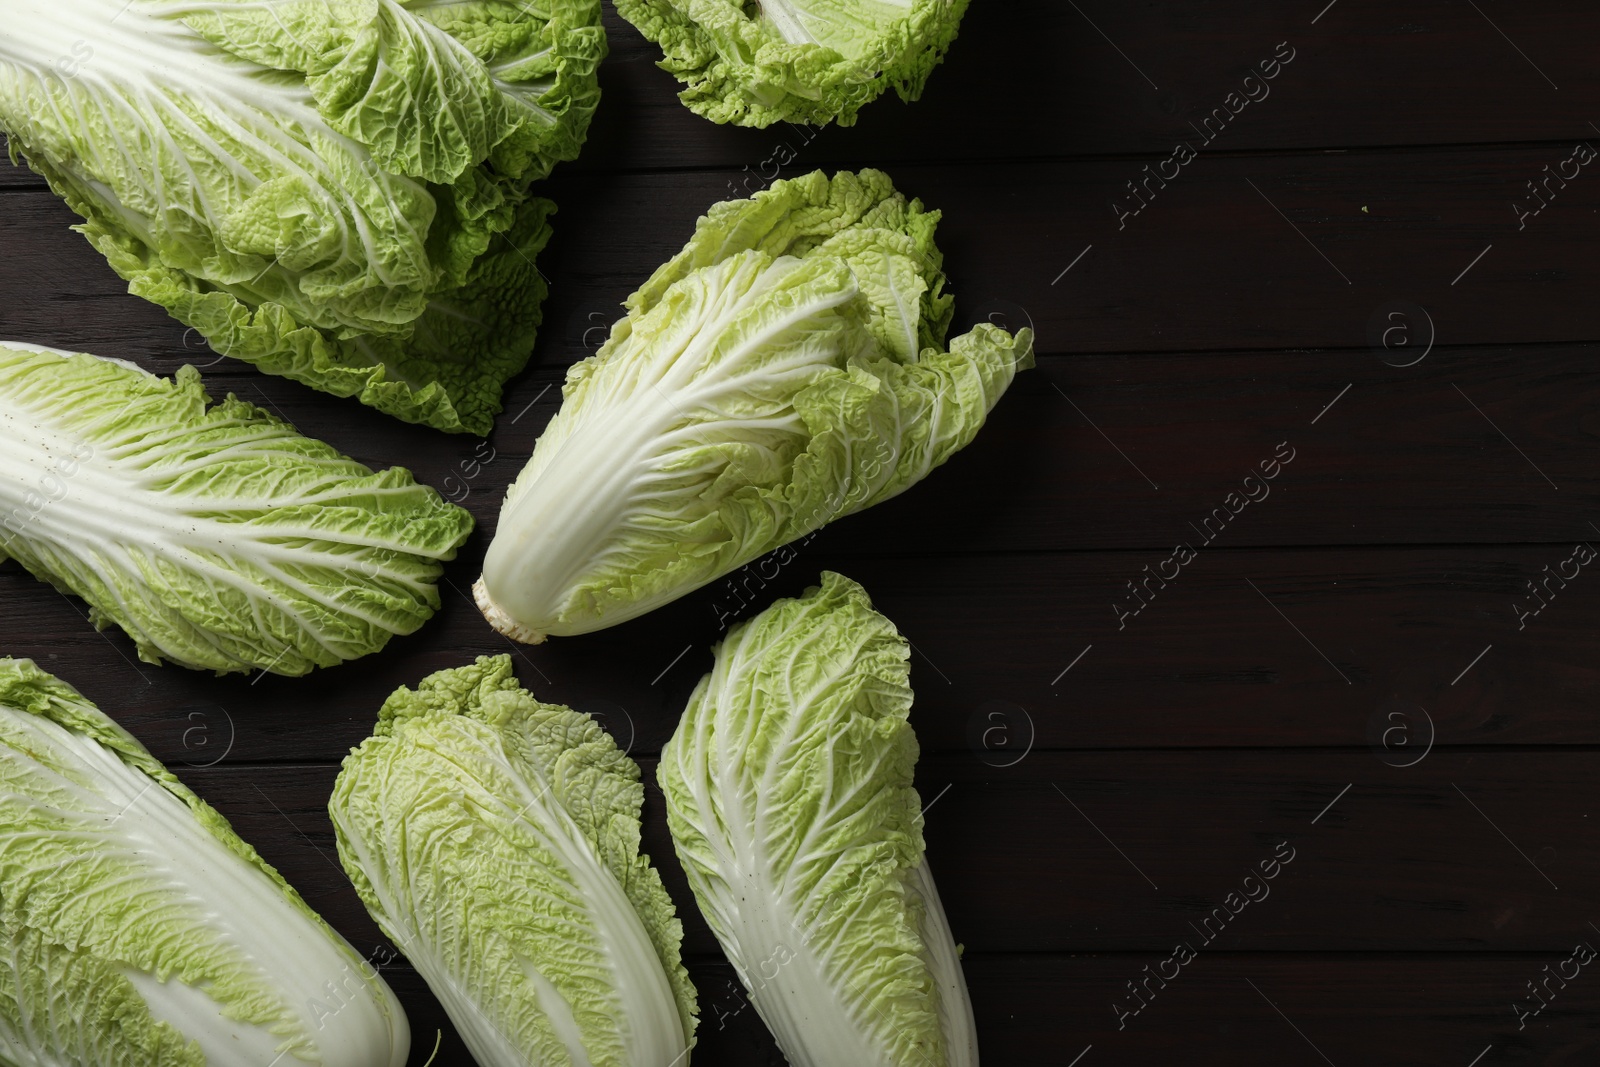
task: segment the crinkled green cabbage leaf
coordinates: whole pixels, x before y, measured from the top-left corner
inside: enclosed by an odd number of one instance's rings
[[[905,101],[914,101],[954,40],[968,0],[673,0],[615,0],[619,13],[664,50],[661,66],[687,86],[679,97],[692,111],[715,122],[761,127],[777,122],[853,125],[858,109],[892,87]]]
[[[792,1067],[976,1067],[977,1054],[971,1009],[956,949],[925,859],[920,801],[911,781],[919,747],[907,719],[912,702],[907,643],[855,582],[825,571],[821,584],[797,599],[780,600],[752,620],[733,627],[715,653],[714,669],[696,686],[679,726],[663,751],[658,773],[674,844],[701,910]]]
[[[405,1014],[388,986],[213,809],[183,785],[132,737],[69,686],[25,660],[0,659],[0,947],[0,1059],[7,1063],[78,1067],[285,1067],[314,1063],[326,1067],[404,1067],[411,1041]]]
[[[680,961],[681,926],[656,871],[639,851],[643,791],[638,767],[589,715],[538,701],[518,684],[507,655],[432,674],[415,689],[400,688],[383,705],[374,734],[345,759],[330,805],[341,861],[371,915],[429,983],[479,1063],[487,1067],[683,1067],[696,1025],[694,990]]]
[[[605,345],[568,374],[563,403],[507,496],[476,592],[480,608],[497,629],[523,642],[596,630],[641,615],[829,522],[899,494],[971,441],[1018,370],[1032,365],[1032,331],[1010,334],[986,322],[944,346],[953,309],[932,235],[939,215],[898,194],[886,174],[871,171],[779,181],[752,199],[719,203],[702,219],[688,245],[632,295]]]
[[[596,69],[606,50],[598,0],[471,0],[451,4],[386,0],[23,0],[8,7],[0,47],[0,125],[19,154],[86,220],[78,227],[138,295],[159,303],[220,352],[410,421],[448,430],[488,433],[505,381],[526,365],[546,288],[533,262],[549,237],[550,202],[529,195],[528,182],[576,155],[599,95]]]
[[[375,652],[394,635],[414,633],[440,606],[435,580],[472,530],[472,517],[397,467],[376,473],[233,395],[213,406],[196,369],[185,365],[172,381],[116,361],[0,342],[0,558],[12,557],[35,576],[88,601],[96,628],[115,622],[135,641],[142,659],[222,672],[261,670],[293,676]]]

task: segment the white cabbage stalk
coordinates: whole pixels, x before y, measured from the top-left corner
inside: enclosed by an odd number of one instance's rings
[[[37,1067],[400,1067],[407,1062],[410,1028],[388,986],[214,810],[187,789],[133,738],[67,685],[25,660],[0,659],[0,947],[0,1061]]]
[[[860,585],[826,571],[819,586],[798,599],[780,600],[755,618],[731,628],[663,752],[658,774],[676,850],[703,914],[792,1067],[976,1067],[978,1056],[972,1011],[953,938],[924,855],[921,804],[911,780],[918,751],[909,716],[908,643],[872,605]]]

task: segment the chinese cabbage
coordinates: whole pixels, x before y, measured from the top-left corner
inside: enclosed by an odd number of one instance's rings
[[[293,676],[375,652],[396,634],[411,634],[440,607],[436,579],[472,530],[472,517],[397,467],[376,473],[235,396],[213,405],[196,370],[185,365],[171,381],[117,361],[0,341],[0,558],[13,557],[34,576],[88,601],[96,628],[115,622],[134,640],[142,659],[222,672],[260,670]]]
[[[702,912],[792,1067],[975,1067],[978,1061],[971,1008],[952,937],[924,855],[921,804],[911,779],[919,748],[909,723],[908,645],[857,584],[826,571],[820,584],[798,599],[783,600],[730,630],[663,752],[658,772],[676,850]]]
[[[356,0],[12,0],[0,38],[0,124],[11,145],[85,221],[78,227],[138,295],[160,304],[224,354],[403,418],[451,431],[488,433],[504,382],[527,362],[546,289],[533,260],[549,238],[550,202],[529,195],[528,183],[577,153],[598,97],[596,69],[606,50],[598,0],[553,0],[536,8],[516,0],[470,0],[452,4]]]
[[[858,109],[892,87],[905,101],[915,101],[956,36],[967,0],[724,0],[616,0],[619,13],[663,49],[661,66],[687,86],[679,97],[692,111],[716,122],[761,127],[777,122],[853,125]]]
[[[0,946],[0,1061],[43,1067],[283,1067],[404,1067],[409,1049],[409,1024],[389,987],[212,808],[180,783],[142,745],[69,686],[25,660],[0,659]]]
[[[609,627],[658,607],[834,520],[896,496],[970,442],[1018,370],[1032,365],[1032,331],[1012,335],[986,322],[944,346],[953,311],[933,235],[939,215],[898,194],[885,174],[868,171],[781,181],[751,199],[718,204],[702,219],[688,245],[627,300],[627,313],[598,352],[569,371],[562,405],[507,495],[476,593],[479,607],[497,630],[527,643]]]
[[[508,655],[432,674],[415,689],[400,688],[384,703],[374,735],[346,758],[329,804],[341,860],[373,918],[430,984],[481,1067],[684,1067],[695,1028],[695,994],[679,958],[681,927],[656,871],[639,851],[643,791],[638,768],[589,715],[535,700],[513,676]]]

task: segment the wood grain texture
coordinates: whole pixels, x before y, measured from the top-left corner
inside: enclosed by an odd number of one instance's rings
[[[821,166],[858,155],[864,143],[885,163],[1169,152],[1177,139],[1234,91],[1285,43],[1296,57],[1269,82],[1259,107],[1248,104],[1226,137],[1229,150],[1242,151],[1586,138],[1594,135],[1580,101],[1593,101],[1600,81],[1584,47],[1600,32],[1600,14],[1578,3],[1528,4],[1514,10],[1480,4],[1492,22],[1470,6],[1432,0],[1398,9],[1375,0],[1343,0],[1313,24],[1324,3],[1264,5],[1243,0],[1187,5],[1019,0],[1008,4],[973,5],[945,65],[934,73],[920,102],[907,106],[892,94],[862,111],[856,128],[815,131],[779,125],[765,131],[720,128],[708,133],[670,99],[677,83],[653,66],[661,52],[618,20],[610,24],[613,53],[603,84],[610,106],[596,122],[603,144],[579,161],[588,170],[720,165],[757,172],[783,143]]]
[[[1135,1005],[1126,983],[1141,980],[1171,954],[1170,945],[1159,953],[977,956],[964,963],[982,1036],[985,1062],[1065,1066],[1077,1056],[1134,1064],[1222,1064],[1269,1067],[1291,1064],[1381,1064],[1385,1067],[1434,1067],[1441,1062],[1469,1064],[1475,1055],[1498,1054],[1508,1063],[1583,1064],[1595,1043],[1600,997],[1593,986],[1574,982],[1522,1028],[1512,1004],[1534,1005],[1525,983],[1539,980],[1568,953],[1452,955],[1446,968],[1426,954],[1295,957],[1281,954],[1206,951],[1119,1028],[1119,1012]],[[690,968],[705,1010],[695,1060],[752,1067],[783,1067],[785,1063],[727,967],[698,962]],[[471,1063],[431,995],[415,973],[393,967],[382,972],[407,1003],[417,1044],[431,1051],[436,1033],[444,1035],[438,1063]]]
[[[897,187],[945,213],[939,231],[948,281],[964,322],[1006,312],[1036,328],[1042,353],[1365,347],[1372,314],[1401,298],[1425,307],[1442,342],[1458,345],[1600,341],[1600,313],[1588,295],[1600,287],[1600,261],[1589,253],[1600,230],[1600,182],[1575,181],[1521,231],[1512,204],[1529,198],[1523,184],[1569,157],[1571,145],[1270,155],[1200,153],[1134,217],[1118,215],[1135,204],[1125,184],[1142,179],[1143,161],[1118,159],[895,166]],[[584,334],[614,318],[618,303],[679,249],[710,204],[740,193],[723,171],[697,170],[654,173],[556,174],[543,189],[560,207],[541,269],[555,279],[535,357],[540,364],[567,363],[588,354]],[[49,291],[49,297],[4,304],[0,330],[16,339],[48,337],[67,347],[115,348],[132,358],[197,350],[197,339],[152,307],[125,312],[124,285],[83,240],[62,232],[75,218],[43,188],[6,191],[2,246],[51,248],[49,258],[0,258],[0,285],[8,291]],[[844,165],[871,166],[878,162],[865,147]],[[807,162],[787,174],[816,169]]]
[[[861,582],[913,643],[914,723],[925,751],[972,753],[972,730],[991,701],[1022,708],[1038,750],[1159,746],[1336,748],[1368,745],[1372,717],[1394,700],[1424,708],[1442,746],[1600,744],[1593,708],[1600,580],[1582,575],[1521,629],[1514,605],[1535,603],[1522,585],[1568,557],[1566,546],[1242,550],[1206,549],[1136,615],[1119,618],[1137,603],[1125,586],[1167,558],[1166,551],[981,556],[855,555],[832,551],[822,536],[769,582],[755,566],[736,587],[710,586],[640,620],[593,635],[516,649],[484,625],[465,595],[475,569],[458,567],[444,588],[444,609],[424,630],[355,665],[320,672],[314,680],[238,675],[226,678],[140,663],[124,634],[90,630],[78,605],[7,564],[0,576],[7,607],[7,652],[33,657],[139,727],[140,736],[164,760],[206,764],[233,738],[230,760],[291,761],[338,757],[368,734],[380,703],[395,687],[482,655],[513,654],[519,678],[540,697],[605,716],[635,753],[654,753],[669,735],[726,622],[750,614],[778,596],[798,594],[828,566]]]
[[[917,782],[925,806],[929,855],[955,936],[971,955],[1162,950],[1179,937],[1228,951],[1562,951],[1600,906],[1600,856],[1579,844],[1596,798],[1592,753],[1434,752],[1410,768],[1391,765],[1369,752],[1032,752],[1009,766],[990,766],[968,756],[924,756]],[[338,767],[322,765],[177,767],[327,918],[361,946],[383,940],[344,882],[325,805]],[[665,829],[653,758],[641,757],[649,817],[643,843],[676,899],[691,899]],[[684,915],[686,956],[715,958],[717,943],[693,910]],[[1260,898],[1254,903],[1227,902],[1230,894]]]
[[[1520,1026],[1535,983],[1582,941],[1600,945],[1598,576],[1551,579],[1578,543],[1600,542],[1599,179],[1586,168],[1532,218],[1527,184],[1600,134],[1593,4],[1318,1],[1307,3],[975,3],[958,42],[917,105],[881,99],[851,129],[716,128],[682,109],[654,48],[608,10],[604,99],[583,157],[544,185],[561,208],[542,268],[553,288],[530,369],[512,384],[481,469],[476,439],[415,428],[215,355],[161,310],[131,297],[35,175],[0,164],[0,336],[136,359],[161,374],[196,362],[216,395],[232,390],[373,466],[404,465],[473,512],[480,529],[447,570],[440,616],[376,656],[304,679],[211,676],[140,663],[122,633],[91,631],[80,604],[0,564],[0,654],[31,656],[97,700],[220,809],[365,954],[384,945],[338,867],[324,804],[340,758],[364,737],[388,692],[477,655],[506,653],[538,696],[595,713],[652,775],[655,757],[726,624],[837,569],[861,581],[911,640],[929,853],[965,959],[986,1062],[1014,1067],[1336,1064],[1590,1064],[1600,1050],[1600,979],[1584,971]],[[516,650],[486,627],[466,598],[505,491],[558,405],[565,368],[595,350],[621,299],[677,248],[712,202],[816,167],[886,167],[905,191],[944,211],[940,240],[961,329],[981,319],[1036,328],[1042,359],[1008,394],[975,444],[910,493],[822,532],[786,567],[758,563],[645,618],[599,634]],[[693,907],[651,786],[644,837],[682,913],[703,1016],[697,1066],[776,1067],[783,1062]],[[440,1034],[439,1065],[472,1062],[425,984],[399,961],[384,968],[411,1016],[420,1066]],[[1295,57],[1213,140],[1194,130],[1282,41]],[[1198,951],[1176,979],[1130,991],[1183,942]],[[1147,179],[1183,139],[1199,150],[1167,183]],[[1264,883],[1262,865],[1287,847],[1295,857]]]

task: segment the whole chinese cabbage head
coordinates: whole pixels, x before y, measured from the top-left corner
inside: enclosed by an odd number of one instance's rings
[[[539,702],[518,684],[507,655],[433,673],[415,689],[399,688],[384,704],[374,734],[346,758],[329,804],[341,861],[371,915],[430,984],[481,1067],[685,1067],[696,1027],[694,990],[680,961],[681,927],[655,867],[639,852],[643,788],[638,767],[590,715]]]
[[[799,598],[780,600],[757,616],[732,628],[715,653],[714,669],[698,684],[657,768],[674,845],[702,912],[792,1067],[976,1067],[978,1056],[972,1011],[954,940],[924,854],[922,805],[912,779],[919,748],[909,721],[908,642],[854,581],[825,571],[820,584]]]
[[[78,227],[138,295],[160,304],[223,354],[437,429],[488,433],[504,381],[523,367],[531,351],[545,286],[532,262],[549,237],[550,202],[529,195],[528,183],[577,153],[598,96],[596,69],[605,52],[599,0],[473,0],[452,4],[364,0],[16,0],[7,4],[0,42],[0,124],[11,145],[85,221]]]
[[[523,642],[597,630],[643,614],[827,523],[902,493],[972,440],[1017,371],[1032,364],[1032,331],[1006,332],[986,322],[944,344],[953,310],[932,234],[939,215],[900,195],[880,171],[781,180],[752,199],[721,203],[702,219],[688,245],[627,300],[628,312],[599,351],[570,371],[562,406],[509,491],[476,591],[479,606],[497,629]]]
[[[376,473],[234,395],[214,404],[194,367],[185,366],[170,380],[118,361],[0,341],[0,559],[13,558],[34,576],[87,601],[96,628],[113,622],[127,632],[142,659],[226,673],[258,670],[293,676],[376,652],[395,635],[413,633],[440,607],[436,579],[472,530],[473,517],[397,467]]]
[[[679,98],[696,113],[715,122],[761,127],[777,122],[853,125],[858,109],[892,86],[903,100],[915,101],[957,34],[968,0],[711,0],[615,0],[619,13],[664,50],[660,65],[687,86]]]
[[[162,766],[141,744],[71,687],[26,660],[0,659],[0,945],[0,1062],[40,1067],[403,1067],[411,1042],[406,1017],[390,988],[215,811]]]

